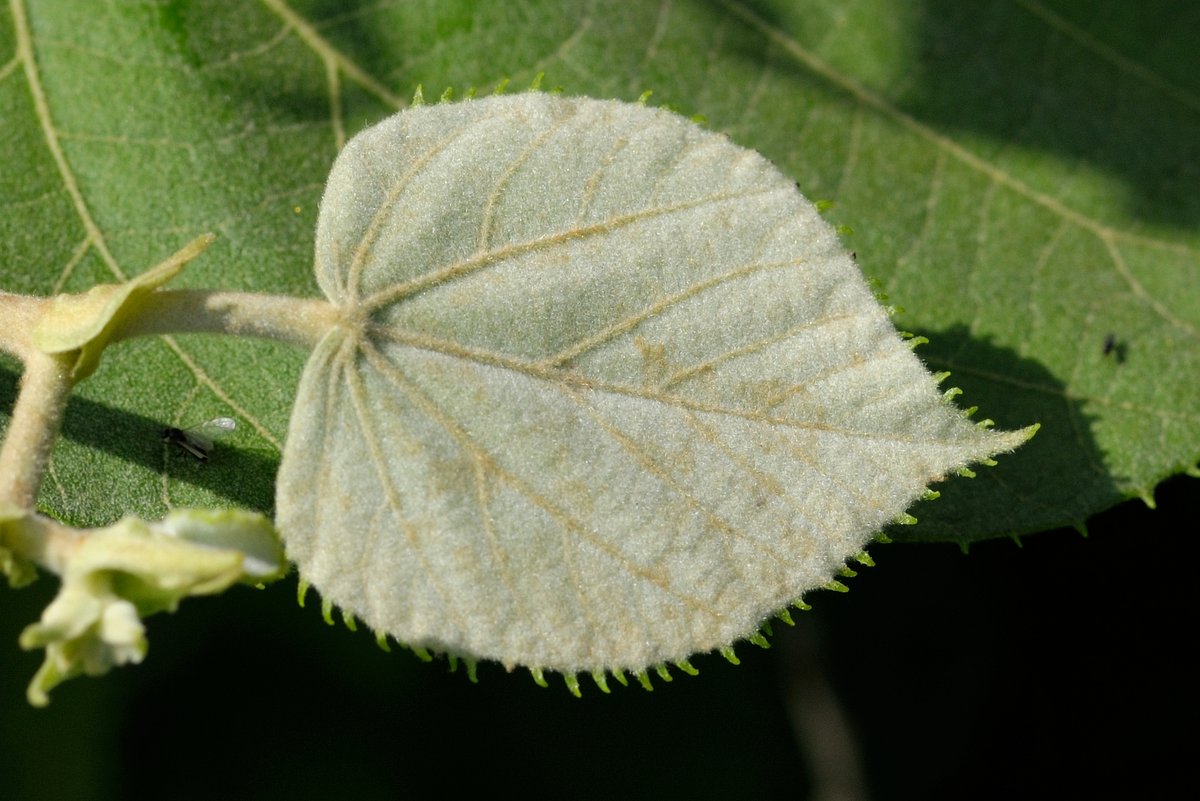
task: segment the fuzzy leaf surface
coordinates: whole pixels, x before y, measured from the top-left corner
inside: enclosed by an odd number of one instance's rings
[[[345,147],[331,173],[317,223],[317,282],[340,311],[340,322],[317,347],[303,374],[278,479],[277,514],[290,559],[327,599],[406,644],[565,672],[640,669],[729,645],[808,590],[823,586],[878,531],[948,472],[1023,442],[1026,432],[990,433],[944,402],[934,380],[899,337],[829,224],[769,161],[672,113],[628,103],[528,93],[407,110],[360,134]]]

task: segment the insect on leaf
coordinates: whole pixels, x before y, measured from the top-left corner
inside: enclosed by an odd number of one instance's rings
[[[1020,444],[1031,432],[994,433],[975,426],[950,405],[892,326],[829,225],[788,179],[760,156],[669,112],[633,104],[531,93],[409,109],[360,134],[346,146],[330,174],[318,222],[315,272],[341,319],[314,351],[303,373],[278,479],[277,522],[303,578],[355,617],[409,645],[562,672],[640,669],[722,647],[753,633],[764,618],[833,578],[848,558],[948,472]]]
[[[173,444],[196,459],[202,462],[207,461],[214,444],[214,439],[226,436],[236,428],[236,421],[227,417],[217,417],[193,428],[183,429],[175,427],[166,427],[162,433],[162,441]]]

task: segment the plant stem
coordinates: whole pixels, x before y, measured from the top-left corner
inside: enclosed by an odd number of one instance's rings
[[[33,349],[30,336],[46,300],[42,298],[8,293],[0,291],[0,350],[8,353],[25,362],[29,352]]]
[[[24,354],[25,367],[19,392],[0,452],[0,501],[22,509],[33,509],[54,442],[58,434],[62,418],[72,386],[70,360],[45,354],[29,347]]]
[[[0,503],[32,511],[73,384],[71,370],[78,351],[51,356],[32,346],[30,335],[39,320],[43,300],[0,292],[0,350],[14,354],[25,363],[19,394],[0,451]],[[144,335],[203,332],[262,337],[311,348],[338,322],[339,311],[326,300],[204,290],[157,290],[144,299],[131,319],[111,336],[110,342]]]
[[[134,320],[114,334],[114,341],[144,335],[206,332],[260,337],[288,343],[311,349],[338,320],[338,310],[326,300],[210,290],[159,290],[150,295]]]

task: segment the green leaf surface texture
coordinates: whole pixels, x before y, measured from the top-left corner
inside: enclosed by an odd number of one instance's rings
[[[341,315],[304,370],[278,480],[277,515],[290,560],[327,599],[406,644],[570,673],[608,669],[636,671],[728,645],[809,590],[821,587],[882,528],[948,472],[1022,443],[1026,432],[993,433],[966,420],[899,336],[830,226],[787,178],[759,155],[668,111],[627,103],[527,93],[406,110],[356,136],[338,156],[322,201],[316,241],[316,278]]]
[[[652,89],[651,102],[705,115],[707,127],[765,155],[810,198],[834,200],[829,220],[854,229],[843,241],[897,307],[897,327],[931,339],[916,354],[965,392],[959,402],[1011,429],[1041,421],[1039,436],[996,467],[942,486],[942,499],[913,508],[920,522],[891,536],[961,542],[1076,523],[1128,496],[1149,496],[1160,479],[1195,465],[1200,455],[1200,295],[1195,288],[1200,255],[1200,53],[1194,45],[1200,10],[1188,3],[951,2],[947,0],[580,2],[193,2],[155,5],[12,0],[0,11],[0,288],[28,293],[78,292],[138,275],[205,230],[218,240],[171,285],[314,295],[312,235],[322,188],[335,155],[352,134],[402,108],[419,83],[431,99],[448,86],[486,92],[508,77],[517,88],[545,71],[544,87],[629,102]],[[273,511],[273,480],[304,355],[286,346],[195,335],[133,341],[109,348],[96,372],[75,392],[40,500],[41,508],[77,525],[104,525],[130,513],[156,520],[173,506],[231,505]],[[238,432],[203,466],[159,442],[163,425],[189,426],[219,415],[238,419]],[[0,416],[12,407],[20,366],[0,361]]]

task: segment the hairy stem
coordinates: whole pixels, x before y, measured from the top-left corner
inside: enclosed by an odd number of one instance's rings
[[[0,501],[22,509],[33,509],[72,386],[70,360],[45,354],[29,347],[24,354],[25,367],[18,396],[0,453]]]
[[[135,319],[115,334],[114,341],[143,335],[206,332],[259,337],[281,341],[311,349],[336,322],[338,313],[333,305],[322,299],[307,299],[284,296],[205,290],[159,290],[149,296]]]
[[[0,503],[23,509],[33,509],[73,384],[72,369],[78,350],[51,356],[32,345],[31,334],[40,320],[45,300],[0,292],[0,349],[21,358],[25,366],[19,393],[0,451]],[[203,290],[154,291],[140,303],[136,314],[118,330],[113,332],[109,343],[143,335],[201,332],[261,337],[312,348],[338,320],[338,310],[325,300]],[[181,258],[195,255],[186,248]]]
[[[0,350],[24,361],[33,348],[30,336],[46,300],[42,298],[7,293],[0,291]]]

